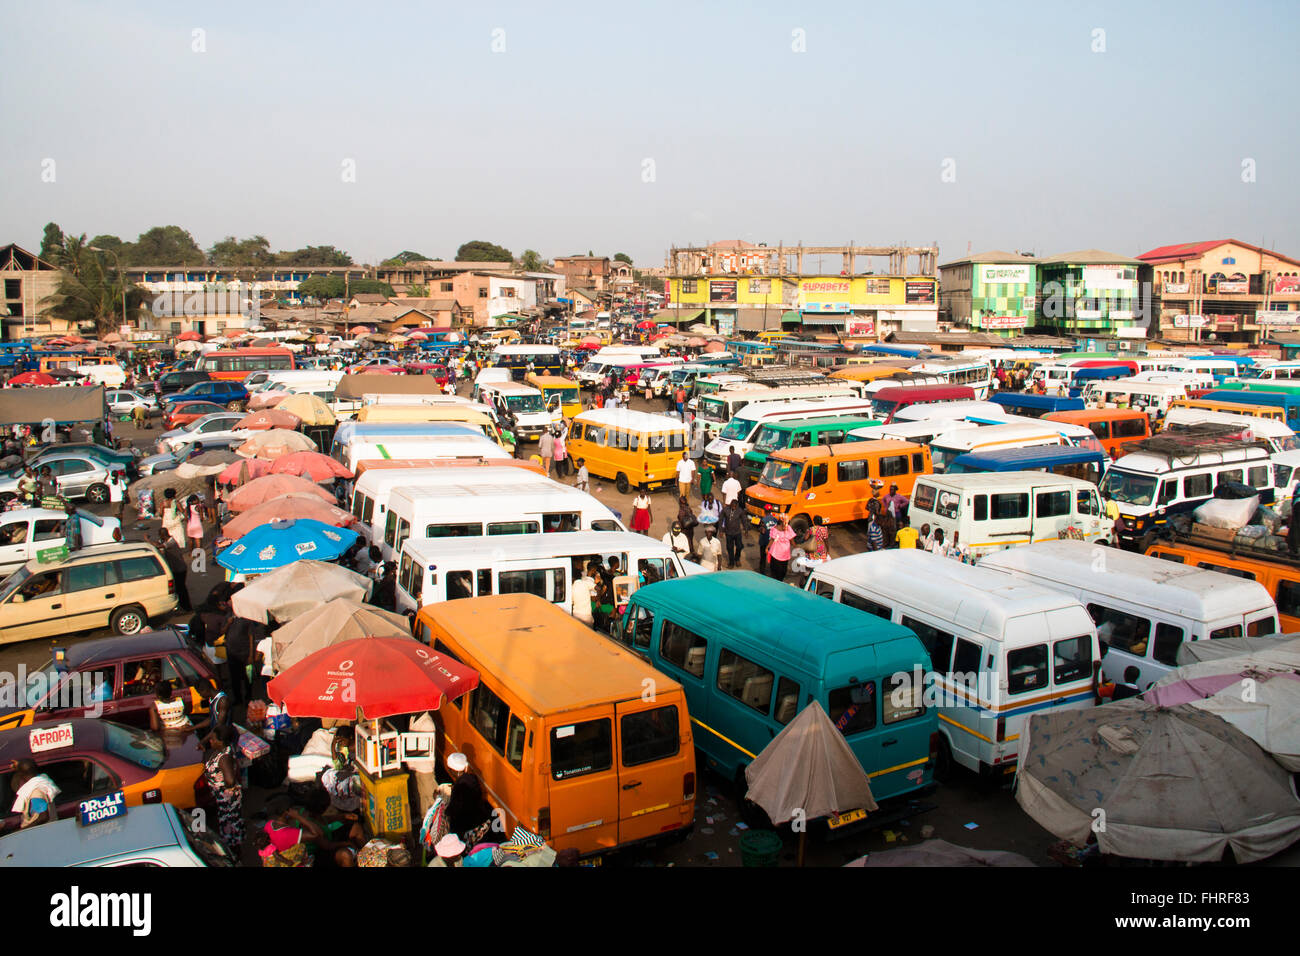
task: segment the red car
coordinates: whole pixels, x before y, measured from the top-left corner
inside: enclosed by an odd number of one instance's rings
[[[226,407],[204,400],[182,401],[169,406],[164,416],[164,428],[168,430],[186,425],[209,414],[227,411]]]
[[[439,385],[446,385],[448,380],[448,372],[445,364],[413,362],[406,365],[405,370],[408,375],[423,375],[433,377]]]

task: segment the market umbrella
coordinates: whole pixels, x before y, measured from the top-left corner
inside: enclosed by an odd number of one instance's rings
[[[1035,863],[1020,854],[1006,851],[990,851],[956,845],[941,839],[930,839],[920,844],[866,855],[844,865],[851,867],[882,868],[891,867],[1036,867]]]
[[[104,336],[103,340],[105,343],[112,344],[119,343],[123,341],[122,337],[117,332],[110,332]]]
[[[250,396],[248,407],[249,411],[255,411],[268,408],[276,407],[291,394],[287,390],[272,389],[255,393]]]
[[[877,810],[867,775],[844,738],[815,699],[781,730],[745,769],[748,799],[764,809],[774,824],[786,823],[798,815],[806,821],[856,809]],[[805,828],[800,833],[799,861],[803,859]]]
[[[196,331],[186,331],[177,336],[176,341],[180,342],[193,341],[195,342],[202,341],[203,336]]]
[[[335,497],[315,484],[300,477],[281,474],[268,474],[249,481],[240,487],[227,498],[227,507],[234,512],[243,512],[263,503],[290,493],[297,493],[316,496],[330,504],[335,503]]]
[[[298,475],[314,482],[325,482],[340,478],[354,478],[353,472],[334,459],[321,453],[304,451],[284,456],[275,460],[271,467],[271,474],[283,474]]]
[[[277,672],[283,671],[323,648],[346,641],[375,637],[405,638],[410,636],[409,622],[404,615],[388,611],[347,598],[337,598],[303,614],[272,632],[273,658]]]
[[[352,327],[348,333],[354,336],[359,336],[367,334],[371,331],[369,327],[360,325]]]
[[[279,410],[298,416],[302,425],[335,425],[338,419],[328,405],[318,396],[308,393],[296,393],[283,398],[278,405]]]
[[[236,429],[266,430],[275,429],[283,429],[292,431],[298,427],[301,421],[297,416],[279,409],[266,409],[247,414],[232,427]]]
[[[428,336],[424,333],[416,331],[409,334],[407,337],[410,341],[414,341],[419,342],[427,340]]]
[[[71,368],[57,367],[48,370],[46,374],[59,381],[64,381],[84,378],[84,374],[78,372]]]
[[[357,532],[309,519],[282,519],[259,525],[219,553],[216,560],[218,564],[235,574],[259,574],[268,572],[289,563],[309,557],[316,560],[335,560],[357,540]]]
[[[370,579],[335,564],[317,560],[305,559],[287,565],[260,577],[235,593],[231,598],[233,611],[237,616],[266,623],[271,615],[283,623],[339,597],[363,602],[370,595],[373,585]]]
[[[57,384],[57,380],[48,374],[40,372],[25,372],[8,379],[8,384],[18,386],[52,386]]]
[[[457,698],[478,686],[479,673],[409,637],[376,637],[347,641],[321,649],[281,673],[267,685],[268,696],[292,716],[342,720],[371,719],[439,709],[444,700]],[[340,687],[347,687],[351,693],[340,693]]]
[[[256,478],[261,477],[270,473],[271,462],[261,459],[236,458],[237,460],[227,465],[217,476],[217,482],[221,484],[241,486]]]
[[[1184,641],[1179,644],[1175,663],[1182,665],[1249,654],[1253,656],[1266,655],[1269,660],[1280,663],[1290,662],[1300,668],[1300,638],[1295,634],[1281,634],[1260,637],[1221,638],[1210,640]]]
[[[726,351],[726,346],[724,342],[717,340],[710,340],[704,347],[704,351],[711,353]]]
[[[1023,729],[1015,799],[1046,830],[1081,847],[1095,834],[1101,852],[1130,858],[1216,863],[1230,846],[1238,863],[1264,859],[1300,839],[1300,808],[1288,773],[1243,733],[1218,717],[1186,704],[1163,709],[1137,697],[1095,708],[1045,711],[1030,716]]]
[[[208,478],[199,475],[183,476],[175,468],[142,478],[128,487],[127,494],[134,498],[142,491],[147,490],[154,492],[155,507],[160,509],[164,492],[168,488],[174,488],[178,496],[182,498],[192,494],[206,493]]]
[[[200,464],[195,460],[189,460],[179,463],[175,470],[182,478],[207,478],[218,475],[227,465],[223,463],[204,465]]]
[[[205,467],[215,465],[225,465],[243,460],[233,452],[226,449],[212,449],[188,459],[190,463]]]
[[[196,341],[190,340],[179,341],[174,345],[174,350],[178,352],[189,352],[202,351],[202,344]]]
[[[687,339],[685,343],[686,347],[693,348],[702,347],[708,344],[707,340],[701,337],[696,336]]]
[[[348,527],[357,520],[351,513],[314,497],[310,498],[296,495],[291,495],[271,500],[241,513],[225,524],[222,529],[223,536],[233,539],[241,538],[259,526],[278,520],[291,519],[295,520],[309,519],[337,527]]]
[[[1290,772],[1300,772],[1300,676],[1294,665],[1275,663],[1265,658],[1247,655],[1191,664],[1173,670],[1142,695],[1147,703],[1167,707],[1186,704],[1218,716],[1244,733]]]
[[[255,433],[235,450],[239,455],[273,460],[282,456],[304,451],[315,451],[317,447],[314,441],[301,433],[277,428]]]

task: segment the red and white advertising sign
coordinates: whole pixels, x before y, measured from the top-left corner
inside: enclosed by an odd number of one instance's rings
[[[1027,317],[1019,316],[985,316],[979,319],[981,328],[990,329],[1011,329],[1027,327],[1028,321]]]
[[[854,337],[869,336],[874,334],[874,323],[871,319],[863,320],[851,320],[846,321],[845,334],[849,337]]]
[[[69,723],[46,727],[34,728],[30,731],[29,746],[31,753],[37,753],[72,746],[74,742],[73,726]]]
[[[1274,278],[1273,287],[1273,292],[1277,294],[1300,293],[1300,276],[1279,276]]]

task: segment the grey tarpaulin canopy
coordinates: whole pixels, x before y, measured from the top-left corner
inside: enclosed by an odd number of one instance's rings
[[[433,376],[418,376],[375,374],[344,375],[336,387],[335,395],[338,400],[358,400],[367,394],[402,395],[423,395],[442,394],[442,388]]]
[[[0,425],[35,424],[51,419],[60,424],[98,421],[106,417],[104,386],[78,387],[62,387],[20,387],[0,389]]]
[[[1254,637],[1225,638],[1197,641],[1183,641],[1178,647],[1176,664],[1182,666],[1204,661],[1215,660],[1258,653],[1281,654],[1296,658],[1296,664],[1300,667],[1300,634],[1291,633]]]

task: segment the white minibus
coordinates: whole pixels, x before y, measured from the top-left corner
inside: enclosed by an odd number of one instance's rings
[[[1265,588],[1256,581],[1115,549],[1100,549],[1082,542],[1062,540],[1013,549],[983,558],[979,566],[1060,591],[1082,601],[1095,623],[1102,648],[1103,672],[1108,680],[1132,684],[1144,691],[1176,666],[1178,647],[1184,641],[1275,634],[1278,630],[1276,607]]]
[[[724,472],[730,452],[733,448],[742,458],[752,449],[757,436],[763,425],[787,419],[840,416],[844,417],[871,418],[871,402],[859,398],[845,397],[788,401],[760,401],[743,406],[719,433],[718,437],[705,446],[705,459],[710,465]]]
[[[1064,444],[1061,435],[1052,428],[1037,424],[1033,425],[1015,423],[985,425],[975,429],[962,429],[935,436],[930,443],[933,469],[934,474],[942,474],[956,457],[969,452],[1013,448]]]
[[[1176,407],[1170,409],[1163,422],[1165,432],[1198,424],[1220,424],[1238,427],[1255,439],[1265,441],[1275,453],[1300,449],[1300,439],[1291,428],[1281,421],[1261,417],[1191,408]]]
[[[831,382],[825,384],[768,388],[743,388],[722,390],[711,394],[698,396],[697,422],[705,429],[707,440],[711,441],[717,438],[722,430],[746,405],[756,402],[769,403],[816,399],[851,399],[859,396],[861,390],[852,386],[859,383]]]

